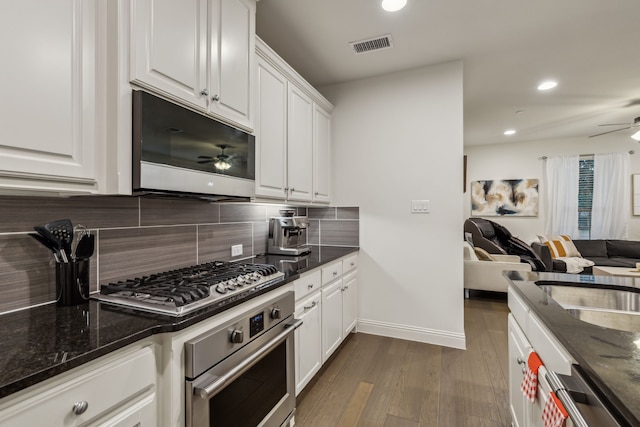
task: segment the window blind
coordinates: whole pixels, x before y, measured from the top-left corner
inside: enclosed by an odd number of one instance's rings
[[[580,157],[579,164],[579,180],[578,203],[578,227],[580,234],[579,238],[584,239],[589,239],[590,235],[592,212],[593,188],[593,179],[594,163],[593,156]]]

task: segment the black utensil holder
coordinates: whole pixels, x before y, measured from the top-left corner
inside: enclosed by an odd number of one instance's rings
[[[56,263],[56,291],[57,297],[56,302],[58,306],[71,306],[81,304],[89,300],[89,285],[90,259],[80,259],[71,261],[67,263]]]

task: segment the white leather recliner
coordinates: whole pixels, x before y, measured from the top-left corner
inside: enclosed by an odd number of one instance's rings
[[[520,262],[520,257],[516,255],[506,255],[490,254],[495,261],[490,261],[480,260],[476,255],[473,248],[467,242],[463,242],[464,248],[464,280],[465,298],[468,298],[469,290],[477,290],[501,292],[507,292],[509,284],[508,280],[502,275],[503,271],[510,271],[508,270],[528,272],[532,271],[530,264]]]

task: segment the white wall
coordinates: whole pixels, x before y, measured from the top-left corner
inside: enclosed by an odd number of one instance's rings
[[[453,62],[322,88],[322,92],[336,107],[333,116],[333,150],[332,157],[334,172],[333,205],[360,206],[359,313],[359,330],[366,332],[461,348],[464,346],[463,311],[462,227],[462,171],[463,139],[462,62]],[[411,199],[430,199],[431,214],[410,214]]]
[[[640,173],[640,145],[629,137],[629,132],[617,132],[619,133],[592,138],[577,138],[557,140],[535,141],[520,143],[465,147],[467,158],[467,183],[478,180],[536,178],[540,180],[539,192],[540,198],[539,217],[486,217],[505,226],[512,233],[528,243],[536,239],[536,234],[544,234],[545,218],[544,214],[546,191],[543,180],[543,162],[539,157],[548,156],[606,153],[636,150],[635,154],[631,155],[630,174]],[[633,217],[630,210],[629,239],[640,240],[640,217]],[[464,194],[464,218],[470,217],[471,211],[470,190]]]

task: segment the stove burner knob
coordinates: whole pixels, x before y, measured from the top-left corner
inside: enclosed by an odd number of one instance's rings
[[[224,284],[221,283],[216,286],[216,291],[221,294],[226,293],[227,291],[227,289]]]
[[[233,343],[242,343],[244,339],[244,335],[243,330],[238,329],[234,329],[231,333],[230,338],[230,342]]]
[[[280,319],[281,317],[281,310],[277,307],[275,307],[271,310],[270,315],[271,319]]]

